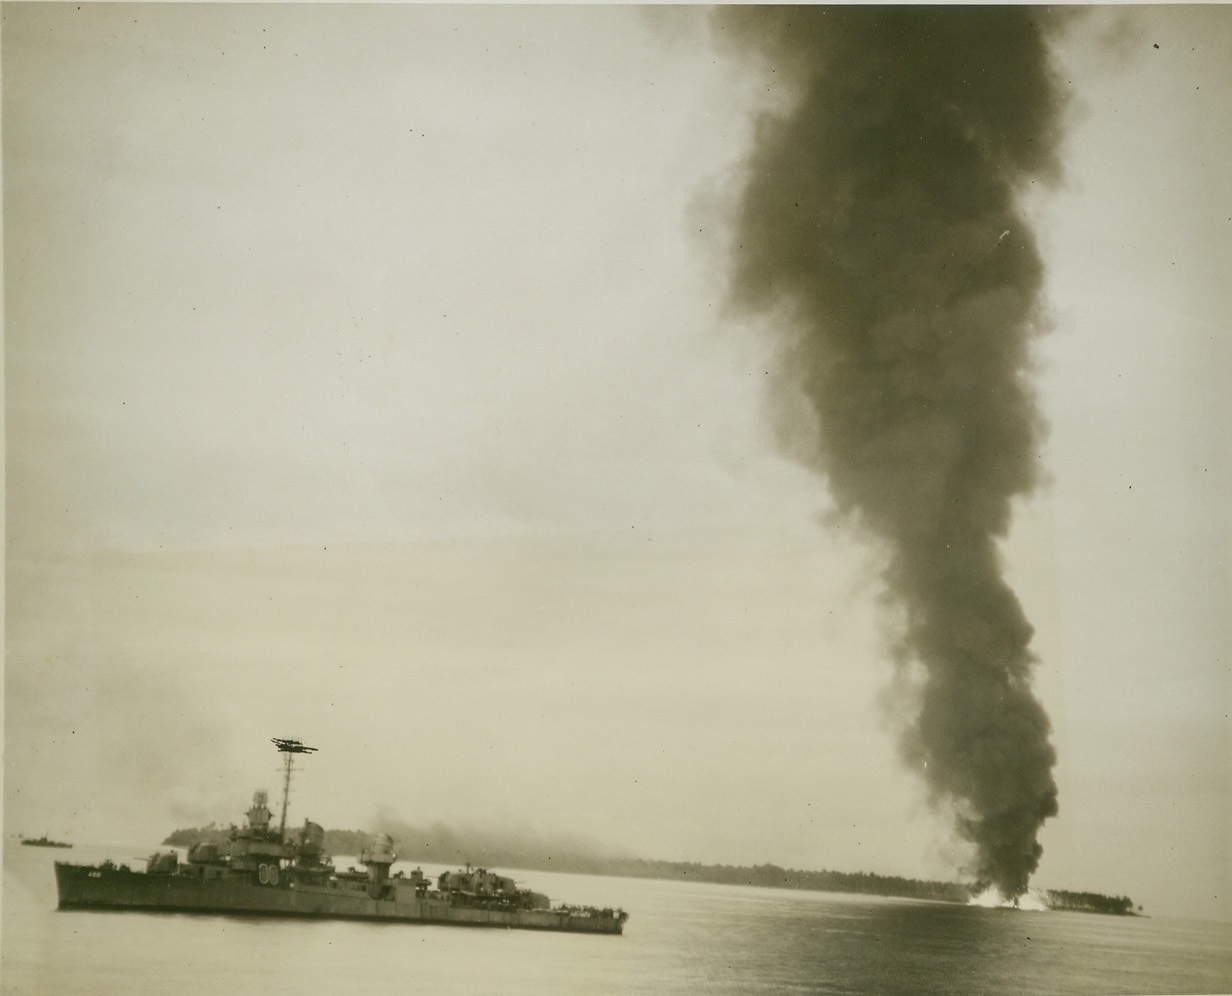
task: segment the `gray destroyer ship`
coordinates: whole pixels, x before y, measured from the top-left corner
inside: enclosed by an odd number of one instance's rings
[[[375,833],[357,858],[364,870],[338,871],[324,850],[324,829],[307,819],[301,829],[288,835],[285,828],[293,756],[316,750],[296,740],[274,739],[285,760],[281,819],[275,829],[266,791],[256,791],[244,827],[232,827],[229,841],[220,844],[201,842],[189,848],[184,862],[176,851],[152,854],[143,872],[107,860],[100,865],[54,864],[60,909],[179,912],[449,924],[621,935],[628,914],[619,909],[552,905],[546,895],[517,887],[514,880],[480,867],[442,873],[434,882],[420,870],[390,874],[396,857],[390,836]]]

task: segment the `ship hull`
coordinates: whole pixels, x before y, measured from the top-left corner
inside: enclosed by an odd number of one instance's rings
[[[371,898],[366,892],[327,885],[283,884],[277,886],[263,885],[240,877],[203,880],[184,875],[139,873],[120,866],[81,866],[57,862],[55,867],[60,909],[163,912],[399,922],[610,934],[622,934],[623,920],[618,916],[588,915],[556,910],[499,909],[477,904],[460,904],[447,897],[436,898],[399,895],[395,898]]]

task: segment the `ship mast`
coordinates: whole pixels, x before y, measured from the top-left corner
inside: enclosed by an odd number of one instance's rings
[[[284,839],[286,821],[288,806],[290,779],[293,768],[292,755],[315,752],[317,748],[307,746],[298,740],[277,738],[272,738],[272,742],[276,745],[278,751],[284,754],[284,781],[282,807],[279,830],[279,841]]]

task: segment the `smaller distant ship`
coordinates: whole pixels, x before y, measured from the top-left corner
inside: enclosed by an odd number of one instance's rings
[[[20,844],[27,846],[32,846],[58,848],[72,848],[73,844],[51,840],[45,835],[37,838],[28,838],[24,837],[20,838]]]
[[[628,914],[619,909],[551,904],[547,896],[518,887],[514,880],[479,867],[443,873],[433,882],[421,871],[389,873],[397,858],[389,835],[375,833],[358,857],[365,870],[337,871],[323,849],[324,829],[308,820],[298,833],[287,834],[285,823],[293,756],[315,751],[296,740],[274,739],[285,760],[281,821],[274,828],[266,791],[257,790],[244,827],[232,827],[229,841],[222,844],[200,842],[188,850],[186,863],[174,852],[152,854],[143,873],[108,861],[94,867],[55,862],[60,909],[127,910],[365,920],[498,927],[621,935]]]

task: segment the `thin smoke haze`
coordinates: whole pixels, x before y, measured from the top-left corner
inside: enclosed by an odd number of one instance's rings
[[[873,537],[886,556],[884,575],[899,683],[910,694],[901,742],[904,758],[925,780],[931,800],[974,847],[973,875],[1011,897],[1022,896],[1041,854],[1036,832],[1058,809],[1049,719],[1032,690],[1032,628],[1002,574],[997,544],[1010,526],[1012,501],[1034,488],[1043,427],[1030,384],[1032,338],[1041,330],[1042,261],[1018,200],[1029,184],[1059,175],[1056,146],[1062,102],[1053,77],[1042,10],[1021,8],[749,8],[719,11],[715,28],[728,43],[755,56],[780,97],[758,122],[734,219],[729,295],[735,311],[759,319],[777,334],[781,412],[791,451],[825,478],[840,513]]]

